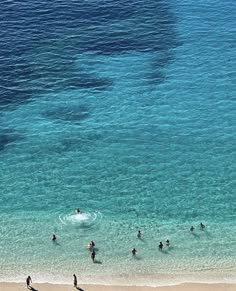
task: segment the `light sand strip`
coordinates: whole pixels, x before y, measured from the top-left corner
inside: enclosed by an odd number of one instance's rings
[[[236,284],[209,284],[187,283],[178,285],[170,286],[156,287],[134,286],[114,286],[92,285],[85,285],[81,284],[77,289],[69,285],[41,283],[32,284],[32,291],[67,291],[71,290],[90,291],[236,291]],[[27,290],[25,283],[0,283],[0,291],[14,291]]]

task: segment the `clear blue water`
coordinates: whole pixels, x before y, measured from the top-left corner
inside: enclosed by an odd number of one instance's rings
[[[108,0],[88,1],[7,1],[3,0],[0,12],[0,157],[0,261],[0,281],[22,281],[28,273],[36,281],[71,282],[73,273],[77,274],[81,283],[157,285],[188,281],[236,281],[236,225],[236,104],[235,1],[184,1],[150,0],[112,1]],[[90,252],[85,247],[91,239],[96,242],[96,264],[91,263]],[[172,244],[159,252],[158,244],[168,238]],[[57,234],[57,243],[52,243],[50,237],[53,232]],[[139,250],[135,258],[130,252],[134,246]],[[83,213],[77,216],[73,211],[79,206]],[[138,228],[144,233],[141,240],[136,235]],[[201,221],[207,226],[203,231],[198,227]],[[193,234],[188,230],[191,225],[196,226]]]

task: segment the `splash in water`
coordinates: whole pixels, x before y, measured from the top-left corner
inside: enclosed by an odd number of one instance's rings
[[[86,226],[89,227],[99,222],[102,216],[103,215],[99,212],[95,211],[94,212],[80,213],[78,213],[70,215],[60,215],[59,218],[62,224],[67,225],[71,224],[76,225]]]

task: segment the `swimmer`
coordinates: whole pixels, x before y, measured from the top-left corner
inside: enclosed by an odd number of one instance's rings
[[[192,225],[190,228],[190,231],[194,231],[194,227]]]
[[[205,226],[201,221],[200,226],[202,230],[206,227]]]
[[[137,237],[140,238],[141,238],[142,233],[140,232],[142,231],[138,230]]]
[[[94,250],[91,252],[91,258],[94,264],[95,260],[95,256],[96,254]]]
[[[53,241],[57,240],[56,239],[56,235],[54,234],[52,234],[51,239]]]
[[[78,207],[75,211],[76,214],[80,214],[81,212],[79,208]]]
[[[159,246],[159,248],[161,251],[163,247],[163,243],[161,242],[160,242],[158,248]]]
[[[170,244],[170,242],[168,238],[166,241],[166,246],[169,246]]]
[[[133,255],[136,255],[137,252],[136,248],[133,248],[131,251]]]
[[[90,242],[87,246],[87,248],[92,249],[95,245],[94,241],[90,241]]]

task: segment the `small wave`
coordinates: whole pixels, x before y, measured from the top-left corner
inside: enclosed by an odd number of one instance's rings
[[[59,219],[62,224],[67,225],[77,225],[89,227],[97,223],[101,220],[102,216],[103,215],[99,212],[95,211],[94,212],[84,213],[66,215],[64,214],[59,215]]]

